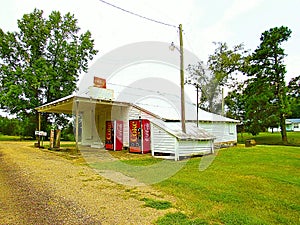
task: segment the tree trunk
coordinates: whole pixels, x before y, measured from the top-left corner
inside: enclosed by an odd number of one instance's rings
[[[285,117],[284,115],[280,115],[280,121],[281,135],[283,144],[287,144],[288,142],[286,128]]]

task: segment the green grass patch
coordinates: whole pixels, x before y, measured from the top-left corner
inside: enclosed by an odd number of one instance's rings
[[[61,141],[60,144],[60,148],[53,149],[53,150],[60,151],[75,151],[76,147],[76,143],[71,141]],[[43,147],[47,149],[50,148],[50,141],[48,140],[41,142],[40,143]]]
[[[178,173],[160,183],[153,185],[160,190],[177,198],[177,204],[181,211],[188,212],[185,219],[180,214],[179,216],[182,220],[189,220],[181,224],[196,224],[197,219],[200,223],[217,224],[299,224],[300,212],[300,148],[289,146],[266,146],[244,147],[234,147],[226,149],[221,149],[212,164],[205,171],[199,171],[199,165],[202,158],[192,158],[187,163]],[[163,224],[164,219],[172,221],[172,215],[167,215],[156,223]],[[175,223],[164,223],[167,224],[177,224]]]
[[[121,162],[123,162],[129,165],[138,166],[147,166],[158,163],[162,161],[162,159],[155,158],[151,157],[152,158],[143,158],[127,160],[121,160]]]
[[[160,182],[173,175],[185,165],[186,161],[181,161],[177,162],[172,160],[159,160],[151,158],[145,159],[140,159],[141,161],[139,164],[138,159],[128,160],[121,160],[98,162],[88,164],[93,168],[99,170],[111,170],[119,172],[127,176],[135,178],[136,180],[145,184],[151,184]]]
[[[253,139],[260,145],[283,145],[280,132],[276,132],[272,133],[268,132],[263,132],[256,136],[254,136],[248,133],[238,133],[238,143],[243,144],[244,144],[247,139]],[[288,141],[288,145],[295,146],[300,146],[300,132],[287,132]]]
[[[160,210],[162,210],[167,209],[172,207],[172,203],[168,201],[158,200],[148,198],[144,198],[141,200],[145,202],[145,205],[144,206],[157,209]]]
[[[193,219],[195,220],[190,219],[184,214],[181,212],[178,212],[174,213],[169,213],[167,214],[163,217],[159,218],[156,222],[156,224],[161,225],[171,224],[174,225],[208,225],[209,223],[200,219]]]
[[[33,140],[31,139],[33,138],[29,137],[13,136],[0,134],[0,141],[16,141],[29,140]]]

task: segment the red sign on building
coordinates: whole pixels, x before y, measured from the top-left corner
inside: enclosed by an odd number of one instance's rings
[[[106,88],[106,80],[102,78],[96,77],[94,77],[94,87],[102,88]]]

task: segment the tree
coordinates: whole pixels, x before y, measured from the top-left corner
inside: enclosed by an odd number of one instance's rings
[[[21,122],[17,119],[14,118],[10,119],[6,117],[0,116],[0,134],[9,135],[11,135],[16,136],[21,134],[21,128],[20,130],[21,124]]]
[[[291,113],[288,118],[300,118],[300,81],[300,76],[294,78],[289,82],[288,89],[288,94],[290,101],[291,109]]]
[[[262,130],[275,123],[279,124],[281,129],[281,134],[283,143],[287,143],[287,138],[285,120],[290,110],[287,95],[287,88],[284,80],[286,71],[284,63],[284,56],[285,58],[284,50],[281,46],[282,42],[287,41],[291,34],[291,30],[286,27],[282,26],[269,29],[268,31],[263,32],[260,39],[261,43],[249,58],[249,64],[246,68],[245,71],[249,78],[247,88],[245,89],[246,99],[246,120],[249,126],[252,126],[253,133],[257,133]]]
[[[297,98],[300,97],[300,74],[299,76],[292,78],[289,83],[288,86],[289,89],[288,90],[289,95],[290,95]]]
[[[215,50],[214,54],[210,55],[208,61],[208,66],[214,75],[216,80],[218,81],[219,85],[224,86],[236,86],[234,75],[241,71],[241,68],[244,66],[246,54],[248,53],[248,50],[245,50],[243,44],[236,45],[231,49],[229,49],[226,43],[219,42],[214,44],[218,46]]]
[[[5,33],[0,28],[0,104],[1,108],[12,114],[16,114],[18,117],[33,121],[37,121],[37,114],[34,108],[48,102],[55,100],[73,93],[76,88],[76,83],[81,72],[86,72],[88,67],[88,63],[98,51],[94,49],[94,42],[89,31],[83,33],[79,33],[80,29],[77,25],[77,20],[69,13],[62,16],[60,12],[54,11],[50,14],[48,19],[44,19],[42,10],[35,9],[32,13],[24,15],[18,22],[19,32],[9,32]]]
[[[213,44],[217,45],[214,54],[210,55],[207,63],[207,67],[206,69],[203,62],[199,62],[195,65],[189,65],[188,68],[189,75],[186,82],[187,83],[191,84],[200,89],[200,108],[204,109],[210,112],[220,113],[222,109],[222,97],[221,93],[224,86],[232,86],[235,84],[234,80],[234,74],[238,72],[243,65],[246,51],[244,49],[243,43],[232,47],[234,49],[229,49],[226,43],[219,42]]]
[[[235,89],[228,93],[228,94],[225,98],[225,104],[227,107],[227,111],[226,115],[227,117],[242,121],[246,120],[245,119],[245,96],[243,93],[243,92],[245,88],[245,83],[242,83],[237,85],[236,89]]]
[[[210,72],[204,65],[203,62],[199,62],[195,65],[189,65],[188,68],[189,75],[186,80],[185,84],[190,84],[196,87],[198,93],[200,93],[200,99],[198,99],[199,103],[199,107],[207,111],[216,113],[221,111],[220,97],[220,93],[221,91],[220,86],[214,76]]]

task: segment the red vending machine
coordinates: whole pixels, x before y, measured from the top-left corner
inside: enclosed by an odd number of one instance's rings
[[[114,121],[106,121],[106,132],[105,149],[110,150],[118,151],[123,149],[123,121],[120,121],[116,120]]]
[[[136,120],[130,120],[129,123],[129,152],[134,153],[143,153],[141,154],[149,153],[151,150],[151,136],[150,121],[146,119],[140,119]]]

